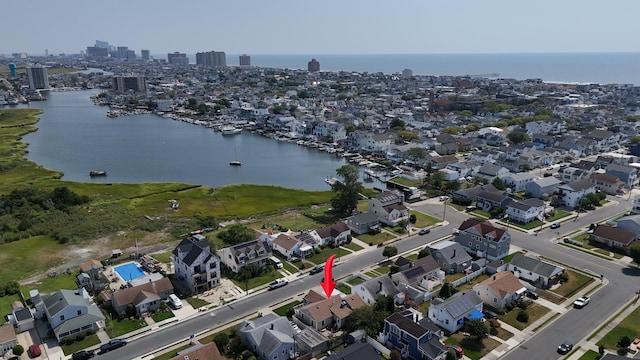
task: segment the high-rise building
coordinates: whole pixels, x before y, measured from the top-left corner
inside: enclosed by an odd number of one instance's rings
[[[127,50],[126,57],[127,60],[134,60],[136,59],[136,55],[134,50]]]
[[[128,47],[126,46],[118,46],[116,49],[116,57],[120,59],[127,59]]]
[[[169,53],[168,56],[168,62],[169,64],[180,65],[187,65],[189,64],[189,60],[186,55],[185,53],[173,52],[175,53]]]
[[[146,49],[142,49],[141,52],[141,57],[143,61],[149,61],[150,59],[150,51]]]
[[[29,89],[48,89],[49,87],[47,68],[43,66],[36,66],[32,67],[27,67],[27,74],[29,82]]]
[[[87,47],[86,50],[86,56],[90,58],[107,58],[109,54],[108,52],[108,48],[104,47]]]
[[[95,43],[95,47],[105,48],[109,48],[109,44],[108,42],[96,40]]]
[[[249,66],[251,65],[250,56],[246,54],[243,54],[239,56],[239,65],[242,66]]]
[[[226,56],[225,52],[208,51],[210,52],[202,52],[196,54],[196,64],[199,65],[206,66],[221,67],[226,66]]]
[[[112,82],[112,86],[114,91],[122,93],[129,91],[138,92],[142,92],[146,91],[146,80],[145,76],[137,75],[119,75],[113,77]]]
[[[403,78],[408,79],[406,78],[411,78],[413,75],[413,73],[411,69],[404,69],[402,72],[402,74]]]
[[[312,60],[308,62],[308,71],[311,72],[319,72],[320,70],[320,64],[314,57]]]
[[[15,63],[10,63],[8,64],[10,71],[10,76],[13,78],[17,77],[17,68]]]

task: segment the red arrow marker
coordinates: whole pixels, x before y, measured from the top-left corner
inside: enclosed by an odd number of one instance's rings
[[[325,264],[323,281],[321,281],[321,285],[325,292],[328,299],[331,295],[337,284],[333,279],[332,274],[333,261],[336,255],[331,255],[327,260]]]

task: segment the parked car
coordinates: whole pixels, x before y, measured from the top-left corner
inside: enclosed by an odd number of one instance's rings
[[[527,290],[525,291],[525,295],[530,298],[535,300],[539,298],[539,296],[536,291],[527,289],[529,290]]]
[[[586,296],[584,296],[575,300],[574,303],[573,302],[575,308],[581,308],[589,304],[590,300],[590,298]]]
[[[447,201],[449,198],[449,196],[440,196],[439,201]]]
[[[498,316],[495,312],[486,310],[484,310],[483,313],[486,319],[494,319],[498,317]]]
[[[114,338],[116,339],[111,339],[108,343],[102,344],[100,347],[100,353],[105,353],[116,349],[124,346],[128,343],[126,339],[118,338]]]
[[[84,351],[79,351],[72,354],[72,360],[84,360],[89,359],[94,357],[95,353],[94,351],[90,351],[82,350]]]
[[[444,345],[448,348],[452,348],[456,352],[456,356],[459,358],[462,358],[464,354],[463,351],[463,350],[459,345],[455,345],[449,344],[448,343]]]
[[[33,344],[29,346],[28,351],[29,356],[33,358],[40,356],[42,354],[41,349],[39,344]]]
[[[279,288],[288,284],[288,280],[283,278],[279,279],[276,279],[274,282],[270,283],[269,288],[267,289],[272,290]]]
[[[430,233],[430,229],[428,228],[424,228],[419,231],[419,235],[425,235],[429,233]]]
[[[563,355],[566,354],[572,350],[573,346],[572,342],[566,341],[559,345],[558,348],[558,353],[563,354]]]
[[[310,270],[309,274],[312,275],[322,272],[324,269],[324,267],[322,266],[316,266]]]
[[[554,223],[552,223],[550,227],[552,229],[556,229],[560,227],[560,223],[556,222]]]

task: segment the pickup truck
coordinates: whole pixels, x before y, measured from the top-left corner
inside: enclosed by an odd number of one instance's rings
[[[114,350],[121,347],[126,345],[127,344],[127,340],[119,338],[114,338],[116,339],[111,339],[108,343],[102,344],[100,347],[100,353],[105,353],[109,351]]]
[[[273,290],[284,286],[288,284],[288,280],[284,278],[282,278],[276,280],[269,285],[269,290]]]

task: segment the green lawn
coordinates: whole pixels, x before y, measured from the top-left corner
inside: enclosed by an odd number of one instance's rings
[[[147,326],[147,324],[144,319],[120,319],[114,314],[110,317],[109,313],[103,309],[103,313],[105,316],[105,329],[110,338],[118,337],[129,333],[136,330],[143,328]]]
[[[171,262],[170,255],[171,257],[173,251],[172,250],[168,250],[168,251],[158,253],[150,254],[151,256],[160,262],[166,264],[171,264]]]
[[[346,244],[341,247],[343,247],[353,251],[354,252],[356,252],[363,249],[364,248],[352,242],[347,244]]]
[[[348,286],[344,284],[340,284],[335,288],[345,294],[351,294],[351,287]]]
[[[6,320],[6,316],[12,313],[11,306],[11,304],[15,301],[21,301],[20,296],[19,294],[13,294],[15,295],[4,296],[0,297],[0,317],[1,315],[3,320]]]
[[[62,345],[61,347],[65,355],[69,355],[73,353],[90,347],[95,345],[100,344],[100,340],[97,334],[92,334],[94,335],[87,336],[81,341],[76,341],[68,345]]]
[[[431,226],[442,221],[440,219],[432,216],[418,211],[411,210],[409,213],[416,216],[416,223],[412,225],[416,228],[423,228],[429,226]]]
[[[375,278],[383,274],[378,273],[375,271],[368,271],[370,272],[366,272],[365,275],[369,276],[371,278]]]
[[[640,306],[634,310],[599,341],[595,345],[604,345],[608,350],[615,351],[619,339],[623,336],[629,336],[632,340],[640,334]]]
[[[599,360],[601,357],[599,353],[595,351],[591,350],[587,350],[582,356],[577,359],[580,360]]]
[[[565,271],[569,279],[559,287],[552,291],[562,297],[569,297],[592,282],[593,278],[587,276],[572,270],[568,269]]]
[[[390,271],[390,267],[388,266],[382,266],[375,269],[373,270],[381,274],[388,274]]]
[[[444,343],[448,343],[461,346],[463,349],[465,357],[467,357],[473,360],[477,360],[488,354],[494,349],[501,345],[501,342],[491,338],[484,338],[479,342],[472,338],[463,336],[461,332],[458,332],[445,339]]]
[[[170,309],[167,308],[166,310],[153,314],[151,317],[155,322],[159,322],[176,316],[174,314]]]
[[[290,273],[293,274],[299,271],[299,269],[294,266],[290,263],[286,261],[282,261],[283,267],[286,270]]]
[[[534,229],[539,228],[542,223],[540,220],[535,220],[526,224],[522,224],[517,222],[511,221],[507,224],[506,222],[502,221],[499,222],[503,225],[526,230],[530,230]]]
[[[560,219],[561,219],[574,214],[568,212],[564,210],[559,209],[555,209],[555,211],[554,215],[546,219],[548,223],[549,222],[554,222]]]
[[[201,307],[206,306],[210,304],[209,302],[201,298],[191,297],[189,297],[185,299],[194,309],[197,309]]]
[[[41,293],[51,293],[61,289],[65,289],[72,290],[77,288],[75,281],[77,272],[75,270],[70,274],[64,274],[53,277],[43,277],[40,281],[33,283],[26,284],[23,288],[23,292],[27,295],[29,290],[37,289]]]
[[[370,245],[377,245],[393,239],[397,237],[397,234],[392,234],[388,232],[383,230],[383,231],[377,234],[363,234],[357,235],[357,239],[366,243]]]
[[[297,300],[288,303],[275,309],[273,309],[273,312],[281,316],[287,316],[289,309],[297,305],[302,303],[301,301]]]
[[[283,277],[280,273],[276,271],[271,271],[267,274],[259,277],[250,278],[247,282],[235,279],[231,279],[240,289],[244,290],[249,289],[253,289],[273,282],[275,279]]]
[[[508,313],[504,315],[499,315],[499,320],[500,320],[520,330],[524,329],[550,311],[549,309],[543,306],[536,303],[532,303],[526,310],[529,315],[529,319],[527,323],[523,323],[515,319],[521,309],[517,307]]]
[[[319,253],[315,253],[311,256],[305,257],[305,260],[313,263],[317,265],[324,264],[331,255],[336,255],[334,262],[338,261],[338,258],[344,255],[350,254],[352,252],[347,249],[342,249],[339,247],[334,248],[326,247]]]
[[[353,286],[353,285],[357,285],[362,283],[365,281],[360,277],[356,277],[348,281],[347,282],[347,283]]]

